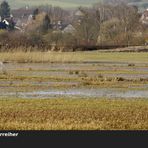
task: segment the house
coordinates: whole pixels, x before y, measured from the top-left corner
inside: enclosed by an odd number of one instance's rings
[[[7,25],[7,29],[10,30],[14,29],[15,25],[15,21],[14,23],[13,17],[9,17],[11,18],[6,18],[1,21]]]
[[[29,24],[30,20],[26,19],[17,19],[16,22],[16,26],[23,29]]]
[[[29,15],[32,14],[33,14],[33,9],[30,9],[27,7],[23,8],[21,8],[12,10],[12,12],[13,16],[17,19],[21,19],[20,18],[27,20]]]
[[[7,18],[3,19],[4,20],[0,19],[0,29],[8,29],[10,24],[11,23],[13,23]]]
[[[144,11],[140,19],[140,23],[141,22],[143,23],[141,24],[148,25],[148,9]]]
[[[8,26],[6,26],[8,25],[3,22],[0,22],[0,29],[7,29]]]
[[[15,9],[11,11],[13,16],[14,16],[14,21],[16,22],[16,26],[20,28],[24,28],[24,26],[26,26],[29,21],[30,23],[31,18],[32,20],[33,9],[31,9],[27,6],[22,8],[16,9]]]
[[[10,25],[11,21],[10,19],[6,18],[1,22],[5,23],[8,27]]]
[[[79,25],[81,25],[82,20],[85,18],[85,14],[84,11],[83,11],[81,9],[77,10],[74,14],[74,17],[73,22],[75,22]]]
[[[84,12],[81,12],[83,11],[79,9],[79,10],[75,12],[75,16],[80,17],[84,17],[85,16]]]
[[[51,24],[51,28],[55,31],[56,30],[62,31],[67,25],[68,24],[64,23],[60,20],[56,22],[55,21]]]
[[[62,31],[64,33],[69,33],[74,34],[76,30],[71,24],[67,25]]]
[[[15,24],[17,23],[14,22],[13,17],[9,17],[11,18],[6,18],[2,19],[4,20],[0,19],[0,29],[9,30],[13,29],[21,31],[23,30]],[[1,17],[0,16],[0,18],[1,18]]]

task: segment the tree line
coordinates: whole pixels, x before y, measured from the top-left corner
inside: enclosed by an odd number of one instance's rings
[[[31,21],[26,24],[24,32],[16,31],[15,29],[10,31],[4,30],[0,30],[0,43],[1,51],[16,50],[32,51],[36,50],[45,51],[49,50],[58,51],[69,51],[84,50],[88,47],[113,46],[118,46],[122,45],[127,46],[144,45],[148,37],[148,27],[140,22],[141,13],[140,15],[136,6],[130,6],[123,2],[119,2],[115,4],[99,3],[94,5],[88,8],[80,7],[76,10],[64,10],[59,7],[45,6],[41,6],[33,10],[33,12]],[[64,32],[60,29],[56,30],[53,27],[53,23],[61,20],[72,25],[75,30],[72,32]],[[0,15],[2,18],[9,17],[11,13],[10,5],[5,1],[0,4]],[[79,11],[81,15],[77,16],[75,15],[76,11]]]

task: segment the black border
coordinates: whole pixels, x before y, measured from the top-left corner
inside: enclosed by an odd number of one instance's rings
[[[33,145],[45,147],[49,146],[48,148],[52,146],[53,148],[56,147],[76,147],[90,147],[92,148],[97,146],[102,148],[105,146],[110,147],[112,146],[120,148],[120,147],[128,145],[132,148],[136,146],[137,148],[137,146],[142,148],[148,146],[148,131],[0,131],[0,132],[4,133],[6,132],[19,133],[17,137],[0,137],[0,148],[3,143],[5,147],[8,144],[12,146],[12,144],[19,144],[23,145],[23,146],[27,144],[28,146]]]

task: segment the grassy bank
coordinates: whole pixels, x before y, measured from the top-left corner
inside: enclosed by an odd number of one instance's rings
[[[120,99],[116,100],[98,99],[45,99],[47,100],[35,99],[36,100],[31,99],[27,100],[23,99],[16,99],[10,98],[12,99],[0,99],[0,129],[3,130],[45,130],[72,130],[70,129],[77,130],[75,129],[84,130],[100,130],[110,129],[108,130],[117,129],[136,130],[141,129],[148,130],[148,100],[141,99],[137,100],[124,100]]]
[[[86,52],[86,51],[84,52],[14,52],[16,53],[8,52],[0,53],[0,60],[5,62],[9,61],[16,62],[23,62],[21,63],[28,62],[75,62],[98,61],[105,61],[124,62],[136,62],[134,63],[141,62],[148,62],[148,52],[139,52],[141,53],[135,52],[137,53],[129,52],[124,53],[120,52],[107,53],[96,51]]]

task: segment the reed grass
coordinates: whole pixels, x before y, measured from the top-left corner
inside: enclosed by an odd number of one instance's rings
[[[23,52],[19,51],[17,52],[1,52],[0,55],[0,60],[5,62],[9,61],[16,62],[24,63],[35,62],[73,62],[84,62],[91,61],[89,62],[100,61],[106,61],[123,62],[132,62],[136,63],[140,62],[147,63],[148,61],[148,54],[147,52],[133,53],[135,52],[126,53],[114,52],[110,53],[95,51],[72,52]]]

